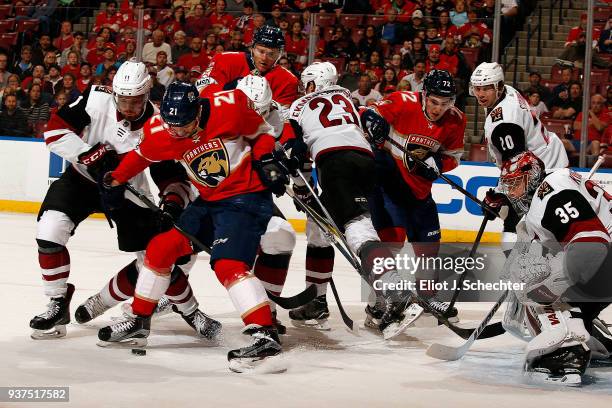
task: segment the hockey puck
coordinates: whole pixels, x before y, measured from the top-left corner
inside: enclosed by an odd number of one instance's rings
[[[140,356],[145,356],[146,354],[146,350],[144,349],[133,349],[131,350],[132,354]]]

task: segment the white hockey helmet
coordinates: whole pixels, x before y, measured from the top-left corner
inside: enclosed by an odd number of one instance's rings
[[[262,116],[268,115],[272,101],[272,91],[266,78],[260,76],[248,75],[238,81],[236,88],[244,92],[251,101],[256,112]]]
[[[470,95],[474,95],[473,91],[473,87],[478,86],[494,85],[499,88],[499,84],[504,82],[504,73],[501,65],[496,62],[489,63],[484,62],[478,65],[472,74],[470,80],[470,89],[469,91]]]
[[[326,88],[335,85],[338,79],[337,71],[334,65],[329,62],[315,62],[304,69],[301,75],[301,80],[304,90],[306,90],[311,82],[315,84],[315,90],[318,91]]]
[[[151,79],[145,64],[141,62],[131,61],[126,61],[118,69],[113,80],[113,97],[115,104],[117,110],[129,120],[133,121],[139,119],[144,113],[146,104],[148,101],[148,96],[151,85]],[[134,98],[140,96],[140,98]]]

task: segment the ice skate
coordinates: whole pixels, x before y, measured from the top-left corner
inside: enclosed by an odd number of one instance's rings
[[[286,366],[278,358],[282,351],[279,338],[275,328],[272,326],[260,326],[252,323],[244,328],[243,333],[252,336],[253,342],[251,345],[229,351],[228,354],[229,367],[231,371],[239,373],[251,372],[268,373],[277,373],[286,371]]]
[[[123,319],[117,321],[112,325],[101,328],[98,333],[99,342],[97,344],[101,347],[144,347],[147,343],[147,338],[150,332],[150,325],[151,317],[144,317],[131,314],[124,314]]]
[[[197,309],[190,314],[186,315],[179,311],[176,305],[172,305],[172,310],[180,315],[196,332],[200,336],[208,340],[216,340],[220,332],[222,327],[221,323],[205,314],[205,313]]]
[[[88,298],[84,303],[79,306],[75,312],[75,319],[79,324],[83,324],[88,322],[103,314],[105,312],[111,308],[111,306],[106,305],[103,301],[100,293],[97,294]]]
[[[321,295],[314,299],[310,302],[298,308],[289,311],[289,316],[294,326],[300,328],[312,328],[318,330],[327,331],[331,329],[328,322],[329,315],[329,311],[326,299],[326,295]]]
[[[70,323],[70,302],[75,289],[73,284],[67,284],[67,292],[65,296],[51,298],[47,306],[49,308],[44,312],[34,317],[30,322],[30,327],[34,330],[31,336],[32,339],[41,340],[64,337],[66,333],[65,325]]]
[[[525,366],[525,374],[531,382],[542,384],[549,384],[575,387],[582,385],[582,376],[588,366],[590,358],[590,350],[585,350],[584,345],[575,345],[573,346],[561,348],[550,354],[545,355],[531,363],[531,366]]]
[[[596,347],[590,343],[588,343],[591,349],[591,359],[600,363],[607,364],[612,363],[612,334],[610,331],[611,326],[599,318],[595,318],[592,323],[593,327],[590,340],[594,342],[596,341],[600,344]]]
[[[402,333],[408,328],[414,325],[414,323],[424,312],[424,308],[417,303],[413,301],[403,313],[404,317],[402,321],[397,324],[392,324],[386,327],[383,331],[383,337],[385,340],[389,340],[397,336]]]
[[[377,302],[374,306],[368,305],[365,307],[366,318],[364,322],[364,326],[368,328],[378,330],[380,325],[380,321],[384,313],[384,304]]]
[[[429,299],[430,300],[426,300],[428,309],[429,308],[434,310],[438,313],[446,317],[450,323],[455,323],[459,322],[458,314],[458,310],[454,307],[449,310],[449,303],[442,302]],[[422,327],[435,327],[442,324],[430,313],[426,311],[422,314],[423,318],[419,319],[419,323],[415,325]]]

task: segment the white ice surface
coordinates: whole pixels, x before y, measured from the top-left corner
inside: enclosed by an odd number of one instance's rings
[[[44,310],[47,300],[43,295],[34,238],[36,227],[34,215],[0,213],[0,249],[3,265],[0,275],[0,386],[70,386],[70,404],[27,403],[22,406],[137,407],[207,407],[224,406],[247,407],[313,406],[378,407],[543,407],[610,407],[612,403],[612,366],[589,369],[588,384],[579,389],[544,388],[527,385],[521,380],[522,343],[508,335],[477,342],[463,360],[451,363],[434,360],[425,355],[426,346],[435,340],[457,345],[462,341],[446,328],[412,328],[394,341],[384,342],[380,336],[364,328],[357,337],[345,330],[330,293],[332,332],[315,332],[291,327],[285,310],[278,315],[288,326],[288,334],[282,338],[289,370],[285,373],[273,375],[245,375],[228,372],[226,351],[247,342],[240,332],[242,324],[225,292],[210,269],[205,255],[198,260],[189,278],[202,309],[224,324],[224,338],[218,346],[206,344],[192,335],[192,330],[175,314],[154,321],[147,356],[135,356],[129,351],[96,347],[97,329],[108,324],[111,316],[120,314],[118,307],[85,326],[69,324],[67,338],[37,342],[30,338],[29,319]],[[103,220],[86,220],[68,244],[72,266],[70,281],[77,287],[71,306],[73,312],[80,303],[100,289],[114,273],[131,260],[131,255],[117,251],[113,232]],[[337,253],[334,277],[348,313],[356,320],[362,321],[364,304],[360,300],[360,280]],[[303,290],[305,241],[300,235],[285,289],[285,297]],[[485,314],[486,304],[459,304],[462,322],[473,323]],[[612,321],[612,309],[607,309],[603,315]],[[0,402],[0,407],[21,405]]]

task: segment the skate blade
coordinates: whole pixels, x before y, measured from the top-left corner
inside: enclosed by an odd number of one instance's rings
[[[49,330],[34,330],[31,334],[31,338],[35,340],[47,340],[59,338],[66,336],[66,329],[65,325],[59,325]]]
[[[147,344],[147,338],[136,338],[132,339],[129,339],[121,341],[113,342],[99,340],[96,345],[103,348],[132,348],[145,347]]]
[[[288,368],[285,360],[280,354],[275,356],[251,358],[240,358],[229,360],[229,369],[233,372],[247,374],[274,374],[286,372]]]
[[[307,328],[322,331],[330,331],[331,328],[327,319],[311,319],[306,321],[298,320],[291,320],[293,326],[297,328]]]
[[[389,340],[397,336],[402,333],[408,328],[412,326],[420,316],[424,313],[424,309],[416,303],[412,303],[404,312],[404,319],[397,324],[393,324],[388,326],[383,332],[383,337],[385,340]]]
[[[554,376],[550,374],[546,373],[536,372],[526,372],[525,374],[531,383],[543,385],[563,386],[572,387],[580,387],[582,384],[581,379],[581,375],[576,373]]]

